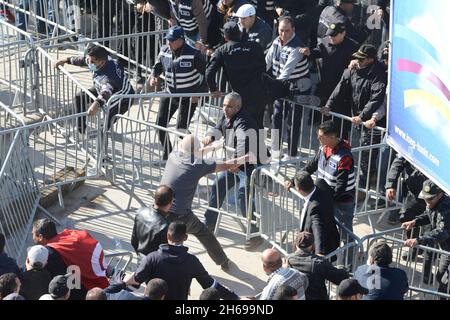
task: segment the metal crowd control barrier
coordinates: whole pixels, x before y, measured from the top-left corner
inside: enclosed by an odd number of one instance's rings
[[[186,130],[176,130],[171,128],[176,122],[175,116],[167,127],[151,124],[155,116],[151,111],[153,104],[160,99],[166,99],[176,107],[180,107],[180,98],[186,98],[186,109],[192,107],[192,96],[199,96],[198,108],[207,105],[209,112],[216,109],[217,113],[209,118],[217,122],[219,115],[218,99],[213,98],[208,94],[173,95],[165,93],[158,93],[146,95],[127,95],[115,96],[110,99],[108,106],[124,99],[134,99],[134,103],[139,105],[138,109],[131,112],[126,116],[116,115],[116,120],[109,133],[105,132],[109,140],[105,158],[109,158],[112,168],[113,183],[119,183],[128,189],[130,195],[129,208],[133,196],[142,205],[151,203],[148,192],[156,189],[162,176],[165,164],[163,158],[164,150],[160,141],[172,141],[175,150],[181,137],[185,136]],[[193,204],[194,209],[202,208],[210,210],[223,215],[230,215],[237,220],[246,222],[246,218],[239,214],[237,195],[236,189],[232,189],[226,184],[225,188],[230,189],[226,196],[221,209],[208,205],[212,190],[217,187],[217,175],[211,175],[201,180]],[[187,130],[197,135],[201,140],[211,127],[210,122],[204,123],[199,113],[197,117],[193,119]],[[240,181],[239,176],[233,176],[234,182]],[[223,154],[218,153],[215,158],[222,158]],[[225,150],[231,151],[229,147]],[[243,229],[247,228],[242,224]]]
[[[49,51],[56,49],[57,53],[71,47],[80,52],[85,52],[88,44],[93,43],[103,45],[115,56],[128,65],[127,71],[134,72],[137,80],[141,81],[149,76],[150,67],[154,64],[160,48],[165,43],[164,36],[169,24],[162,18],[146,11],[142,14],[137,13],[137,9],[129,1],[123,0],[112,1],[108,0],[91,0],[87,1],[81,0],[27,0],[20,6],[11,1],[0,0],[1,4],[16,12],[19,27],[23,30],[31,33],[39,45]]]
[[[251,234],[248,228],[248,237],[261,236],[285,255],[292,253],[295,249],[293,245],[296,233],[300,229],[301,225],[300,219],[304,201],[299,193],[293,187],[288,192],[284,186],[285,181],[275,174],[270,171],[270,166],[263,166],[254,170],[251,178],[247,219],[247,225],[253,223],[259,226],[259,232]],[[358,237],[336,220],[337,226],[341,236],[341,242],[346,249],[353,247],[351,244],[358,240]],[[330,254],[330,258],[335,255],[338,256],[338,263],[349,266],[354,264],[352,251],[338,250]],[[257,219],[252,222],[252,211]]]
[[[27,131],[22,129],[16,129],[10,132],[0,131],[0,147],[1,151],[0,156],[0,225],[1,231],[8,239],[6,246],[6,251],[13,257],[18,257],[22,254],[25,247],[27,235],[31,232],[31,228],[35,212],[39,204],[40,196],[39,188],[33,173],[33,168],[28,157],[27,142]]]
[[[12,108],[17,113],[27,116],[27,114],[35,111],[33,102],[32,79],[33,66],[31,62],[32,60],[32,49],[34,45],[33,39],[26,33],[14,26],[4,20],[0,20],[0,100]]]
[[[378,127],[369,130],[362,125],[354,126],[350,117],[331,112],[330,116],[340,129],[340,136],[348,140],[351,146],[354,160],[356,178],[355,183],[356,187],[355,200],[356,198],[355,217],[368,216],[370,225],[375,230],[377,225],[372,220],[372,216],[387,212],[400,209],[402,204],[397,201],[389,204],[384,194],[384,187],[389,169],[394,157],[393,152],[384,141],[385,129]],[[290,131],[291,138],[295,135],[299,136],[298,151],[298,157],[288,161],[280,161],[275,167],[276,171],[285,178],[292,178],[296,170],[305,166],[308,160],[313,158],[320,146],[317,136],[317,127],[326,119],[320,113],[320,108],[309,105],[302,105],[297,102],[286,100],[286,108],[288,107],[287,103],[294,105],[295,111],[290,113],[290,123],[284,118],[280,132],[284,137],[282,148],[287,146],[285,133],[292,122],[294,116],[302,119],[298,131]]]
[[[408,239],[401,228],[397,228],[373,234],[362,237],[358,242],[358,249],[360,257],[359,263],[363,264],[367,261],[369,248],[375,243],[379,241],[383,241],[391,247],[393,252],[393,261],[390,267],[396,267],[404,270],[407,274],[409,281],[409,288],[408,299],[450,299],[450,285],[448,281],[449,271],[447,267],[439,273],[439,265],[444,259],[448,261],[450,258],[450,252],[445,251],[430,247],[420,245],[412,249],[404,246],[404,242]],[[442,287],[438,291],[441,278],[443,283]],[[422,227],[419,234],[421,234],[427,230]]]
[[[127,251],[122,252],[104,253],[105,265],[108,267],[106,268],[112,270],[114,275],[117,274],[123,273],[127,271],[132,261],[133,257],[133,253],[128,251]]]

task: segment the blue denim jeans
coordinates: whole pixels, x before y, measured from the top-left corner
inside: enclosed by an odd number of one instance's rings
[[[209,206],[213,208],[220,208],[222,205],[226,195],[227,191],[233,188],[237,182],[239,185],[237,195],[237,206],[240,214],[245,218],[247,214],[247,205],[248,185],[250,178],[251,171],[247,169],[247,173],[241,170],[235,175],[229,171],[219,173],[215,186],[213,186],[209,201]],[[207,210],[204,215],[205,217],[205,223],[209,226],[215,226],[217,221],[218,213],[211,210]],[[252,232],[256,232],[254,224],[252,226]]]
[[[47,12],[46,18],[51,21],[55,22],[54,0],[47,0],[47,7],[42,0],[35,0],[35,8],[36,12],[35,12],[37,16],[45,17],[43,13]],[[27,17],[25,13],[21,12],[17,12],[17,27],[22,30],[26,32]],[[20,8],[29,11],[30,9],[30,0],[20,0],[19,5]],[[38,31],[41,33],[46,33],[46,23],[38,19],[37,22]],[[53,32],[54,27],[48,23],[47,31],[50,36]]]

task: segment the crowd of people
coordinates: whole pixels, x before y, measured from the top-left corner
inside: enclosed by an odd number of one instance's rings
[[[145,208],[136,215],[131,242],[141,259],[137,271],[122,278],[110,278],[103,263],[103,250],[97,240],[84,231],[68,230],[57,233],[54,223],[47,219],[36,221],[33,227],[33,238],[36,244],[28,252],[25,268],[21,269],[3,252],[4,238],[0,237],[0,299],[44,299],[49,300],[82,299],[96,300],[187,299],[193,278],[205,289],[200,299],[290,299],[329,300],[326,280],[338,286],[336,293],[339,300],[371,300],[402,299],[409,288],[407,275],[403,270],[391,267],[393,250],[385,243],[376,243],[370,248],[368,264],[357,269],[352,280],[346,268],[336,268],[324,257],[352,238],[358,170],[360,186],[366,186],[376,167],[377,152],[363,152],[357,169],[348,140],[352,125],[360,130],[362,147],[380,143],[382,136],[374,127],[385,127],[387,74],[389,42],[377,43],[378,48],[367,41],[374,29],[352,19],[355,0],[320,1],[310,0],[247,1],[243,0],[152,0],[134,2],[136,10],[142,14],[152,12],[168,20],[170,25],[164,45],[155,60],[147,86],[155,88],[164,77],[164,90],[169,93],[193,94],[191,98],[160,99],[156,124],[165,128],[178,110],[177,130],[187,129],[198,105],[195,93],[208,92],[218,98],[224,90],[224,83],[217,83],[217,74],[221,68],[232,91],[223,99],[223,112],[213,134],[209,132],[204,137],[188,134],[174,151],[166,131],[158,132],[167,163],[151,208]],[[232,264],[213,232],[228,188],[238,184],[237,205],[240,215],[247,215],[250,176],[257,165],[270,161],[293,160],[298,156],[299,133],[303,112],[299,98],[306,95],[317,95],[322,103],[321,116],[328,117],[332,111],[352,118],[351,124],[324,119],[317,128],[320,147],[316,155],[285,185],[286,191],[294,187],[304,201],[293,254],[284,257],[274,248],[262,252],[262,267],[269,279],[260,295],[241,297],[215,280],[184,244],[190,233],[197,238],[215,263],[228,273]],[[435,246],[450,251],[450,199],[441,189],[399,155],[390,167],[385,187],[387,200],[395,200],[399,177],[404,174],[407,187],[406,208],[400,217],[397,211],[389,217],[392,223],[401,222],[408,235],[404,245],[411,248],[414,255],[419,255],[418,245]],[[92,46],[84,57],[73,57],[57,61],[57,68],[67,63],[90,67],[95,85],[89,90],[98,97],[93,102],[81,95],[75,99],[78,111],[94,115],[114,93],[134,93],[121,65],[100,46]],[[192,204],[199,180],[210,173],[219,173],[209,201],[204,223],[192,212]],[[270,154],[264,142],[256,141],[257,149],[252,151],[246,132],[264,128],[269,121],[272,130]],[[206,154],[218,148],[216,132],[224,139],[225,145],[236,150],[227,161],[205,160]],[[448,272],[450,257],[443,255],[436,276],[440,292],[448,292]],[[389,1],[378,0],[375,15],[388,27]],[[131,106],[131,101],[121,101],[109,115],[125,112]],[[287,152],[282,151],[284,136],[278,132],[288,127]],[[247,249],[259,246],[263,239],[256,237],[246,244]],[[74,265],[79,266],[80,281],[71,282],[78,270],[67,270]],[[419,235],[418,226],[431,225],[431,230]],[[146,282],[145,294],[138,294],[135,288]],[[340,234],[336,225],[335,218],[345,227]],[[319,73],[319,83],[314,83],[311,73]],[[85,130],[86,124],[82,121],[77,125],[80,132]],[[425,274],[431,275],[430,264],[425,263]],[[100,35],[107,36],[104,30],[100,27]],[[258,229],[253,223],[251,233]]]

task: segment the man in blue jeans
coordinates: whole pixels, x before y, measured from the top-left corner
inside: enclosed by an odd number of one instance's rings
[[[233,171],[225,171],[220,173],[212,190],[209,202],[209,207],[216,208],[220,208],[222,205],[228,190],[233,187],[238,183],[239,185],[237,197],[238,209],[241,215],[246,217],[247,211],[248,196],[250,177],[257,164],[260,163],[260,157],[255,157],[260,149],[259,142],[259,131],[256,123],[252,117],[243,109],[241,96],[237,93],[233,92],[225,96],[223,106],[224,115],[215,127],[213,132],[209,132],[202,142],[206,146],[223,137],[226,146],[235,149],[235,151],[231,158],[248,154],[253,155],[248,162]],[[205,221],[207,226],[210,230],[214,230],[217,220],[218,212],[211,210],[207,210],[205,214]],[[245,244],[247,249],[261,244],[262,238],[254,238]],[[252,224],[251,231],[253,233],[257,231],[256,225]],[[264,148],[260,150],[264,153]],[[264,143],[261,138],[261,143]]]
[[[356,176],[354,168],[354,160],[351,151],[351,147],[347,141],[339,138],[339,127],[332,121],[326,121],[319,126],[318,131],[318,136],[321,146],[315,157],[309,161],[303,170],[312,175],[317,171],[317,182],[325,185],[324,182],[332,189],[334,205],[334,215],[345,228],[341,234],[344,243],[350,242],[353,237],[349,232],[353,232],[353,219],[355,207],[355,184]],[[294,184],[293,180],[285,182],[285,187],[289,190]],[[349,258],[352,259],[352,250],[349,250]],[[351,264],[351,261],[346,262]]]
[[[35,4],[31,11],[39,17],[45,18],[50,21],[55,22],[54,0],[49,0],[45,1],[41,0],[34,0]],[[47,24],[44,20],[37,19],[37,24],[38,32],[44,34],[52,35],[54,27],[53,25]],[[17,27],[25,32],[27,30],[27,26],[28,20],[25,13],[17,10]],[[19,5],[20,9],[23,9],[30,12],[30,0],[20,0]]]

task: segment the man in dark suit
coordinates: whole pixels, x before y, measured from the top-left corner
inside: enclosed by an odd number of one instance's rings
[[[339,247],[339,242],[340,238],[334,218],[333,203],[332,195],[328,188],[315,186],[310,174],[301,170],[294,178],[297,191],[301,194],[305,202],[302,209],[300,217],[300,231],[307,231],[314,235],[315,255],[325,255],[332,252]]]

